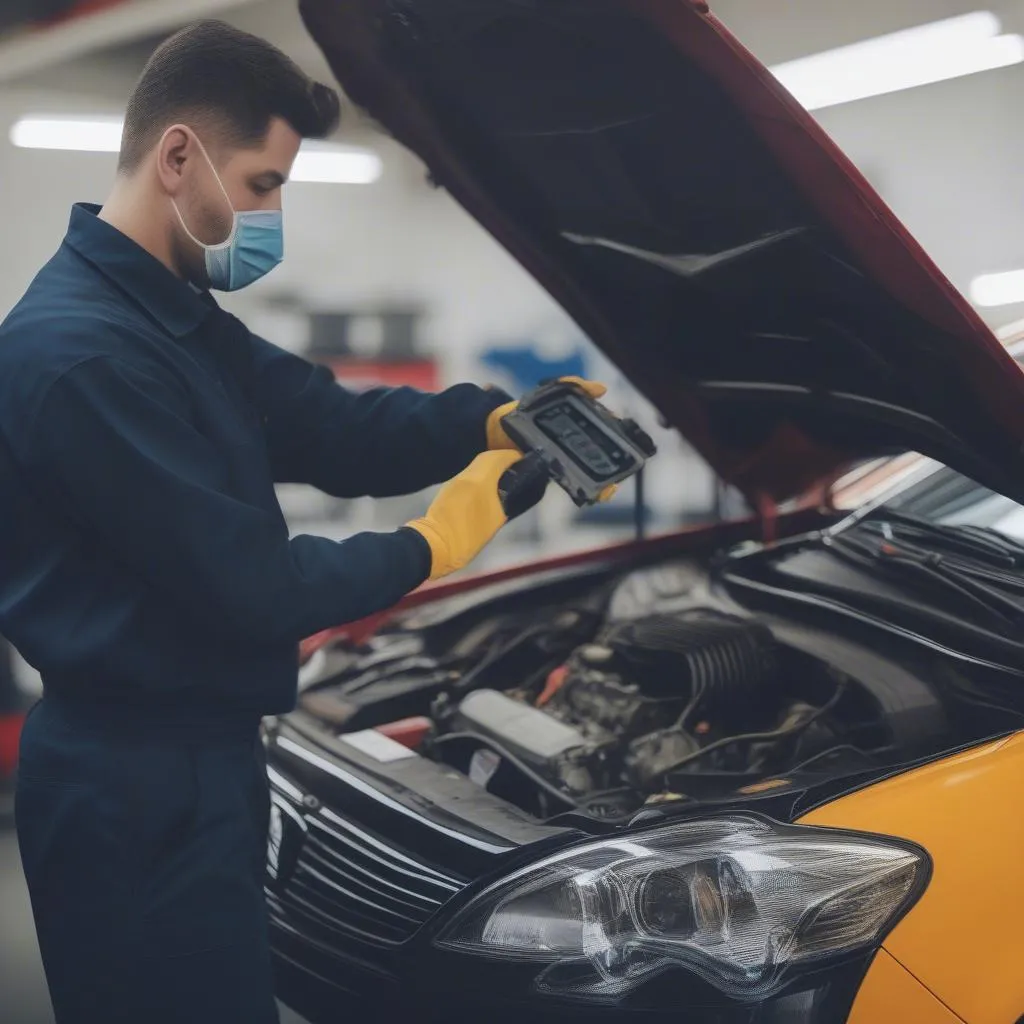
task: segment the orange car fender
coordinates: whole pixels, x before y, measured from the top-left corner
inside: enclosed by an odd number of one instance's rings
[[[1024,733],[1017,733],[919,768],[824,805],[800,819],[801,824],[859,830],[904,838],[923,846],[932,858],[932,876],[924,894],[884,941],[885,952],[953,1014],[972,1024],[1012,1024],[1024,1014],[1024,816],[1021,812],[1021,794],[1024,789]],[[883,1006],[886,990],[897,1007],[908,980],[880,956],[869,972],[860,996],[875,1006]],[[918,1021],[914,1014],[865,1017],[859,1008],[861,1021]],[[925,1021],[945,1020],[936,1009]]]
[[[859,991],[847,1024],[963,1024],[962,1019],[953,1013],[921,984],[884,949],[877,954]]]

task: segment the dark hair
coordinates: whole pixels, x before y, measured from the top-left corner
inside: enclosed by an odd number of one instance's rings
[[[181,121],[198,128],[216,129],[224,142],[240,147],[257,146],[266,136],[272,117],[284,118],[302,138],[324,138],[336,130],[340,115],[339,95],[330,87],[313,81],[285,54],[266,41],[216,20],[200,20],[165,40],[151,56],[131,96],[126,113],[118,170],[131,173],[171,124]]]

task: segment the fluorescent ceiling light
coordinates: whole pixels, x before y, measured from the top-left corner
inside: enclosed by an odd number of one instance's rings
[[[10,134],[11,143],[22,148],[87,152],[119,152],[122,130],[122,121],[118,118],[30,116],[21,119],[13,125]]]
[[[1006,272],[978,276],[970,285],[971,300],[977,305],[983,307],[995,307],[1024,302],[1024,270]]]
[[[981,11],[920,26],[774,66],[771,71],[805,108],[813,110],[903,90],[1024,62],[1024,36],[1001,33],[1001,23],[994,13]]]
[[[33,116],[22,117],[11,127],[10,140],[16,147],[33,149],[115,153],[120,150],[123,121],[115,117]],[[373,151],[318,142],[303,143],[292,172],[291,181],[308,183],[367,184],[376,181],[382,174],[382,159]]]
[[[305,143],[302,148],[293,166],[290,180],[294,182],[317,183],[368,184],[375,182],[382,174],[382,160],[377,154],[369,150],[342,147],[319,143]]]

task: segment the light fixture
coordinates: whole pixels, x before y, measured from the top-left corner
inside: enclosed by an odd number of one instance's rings
[[[293,166],[290,179],[294,182],[349,184],[372,184],[382,175],[382,160],[377,154],[369,150],[313,142],[304,144]]]
[[[970,297],[977,306],[990,308],[1024,302],[1024,269],[1006,272],[981,275],[972,281],[970,287]]]
[[[22,148],[87,152],[118,152],[121,144],[122,120],[115,117],[29,116],[20,119],[11,127],[10,140],[16,146]]]
[[[1021,63],[1024,59],[1024,37],[1014,34],[1001,34],[1001,24],[996,14],[980,11],[919,26],[773,66],[770,70],[806,109],[815,110]]]
[[[89,152],[115,153],[120,151],[123,121],[115,117],[90,117],[34,115],[21,118],[11,127],[10,141],[19,148]],[[318,142],[306,142],[302,147],[293,167],[291,181],[305,183],[368,184],[377,180],[382,172],[382,160],[377,154],[369,150]]]

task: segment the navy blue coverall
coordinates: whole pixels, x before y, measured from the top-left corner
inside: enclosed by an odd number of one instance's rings
[[[288,534],[273,483],[304,482],[339,497],[405,494],[452,477],[486,447],[486,416],[508,396],[463,384],[433,396],[405,388],[349,393],[328,372],[266,342],[96,215],[98,207],[75,206],[65,242],[0,328],[0,629],[43,675],[44,695],[25,725],[16,802],[17,829],[57,1022],[120,1024],[260,1024],[275,1020],[262,877],[268,802],[257,729],[261,716],[291,710],[296,696],[298,640],[390,605],[429,575],[430,549],[415,530],[360,534],[342,542]]]

